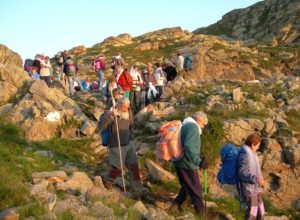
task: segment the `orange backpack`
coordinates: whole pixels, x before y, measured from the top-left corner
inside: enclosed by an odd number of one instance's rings
[[[181,143],[180,137],[181,127],[181,121],[177,120],[173,120],[164,124],[160,127],[158,136],[159,138],[157,143],[156,144],[156,153],[159,160],[174,161],[178,160],[179,159],[183,156],[183,149]]]

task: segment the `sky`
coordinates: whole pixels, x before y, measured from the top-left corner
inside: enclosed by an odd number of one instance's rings
[[[0,0],[0,42],[21,55],[23,59],[32,58],[38,53],[43,53],[51,57],[59,51],[66,49],[68,50],[76,46],[82,45],[89,47],[101,42],[106,38],[110,36],[116,36],[123,33],[128,33],[135,37],[143,34],[149,32],[164,28],[181,26],[184,30],[192,31],[200,27],[205,27],[216,22],[221,19],[224,14],[234,9],[247,7],[259,1],[257,0],[146,0],[36,0]]]

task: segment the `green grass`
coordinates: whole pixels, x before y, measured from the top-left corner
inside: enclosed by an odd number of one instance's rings
[[[217,199],[213,199],[213,201],[217,203],[218,206],[219,207],[211,209],[218,213],[223,214],[230,213],[235,219],[240,220],[244,219],[244,212],[240,212],[240,207],[238,199],[233,197],[224,197]]]
[[[292,209],[287,210],[283,210],[279,209],[273,207],[269,200],[267,198],[263,198],[265,209],[269,216],[270,215],[276,216],[280,216],[284,215],[290,217],[288,218],[294,220],[299,219],[296,217],[299,217],[296,212],[295,210],[290,210]]]
[[[30,203],[37,203],[29,194],[30,188],[25,184],[32,181],[31,173],[36,172],[57,170],[58,168],[52,161],[56,162],[60,161],[64,163],[68,162],[74,164],[81,169],[86,171],[95,166],[97,161],[92,159],[93,152],[89,147],[90,139],[79,140],[73,141],[55,138],[48,141],[28,143],[25,139],[24,133],[15,125],[0,120],[0,176],[3,178],[0,178],[0,210],[24,205]],[[33,205],[32,207],[26,208],[22,211],[22,215],[26,215],[31,213],[35,216],[42,212],[39,206]],[[38,156],[32,153],[37,150],[49,150],[53,152],[55,158],[46,158]],[[27,151],[28,147],[32,149],[32,151]]]
[[[219,157],[219,151],[223,144],[224,131],[223,126],[223,120],[222,120],[218,117],[208,116],[208,123],[204,129],[203,128],[203,133],[201,137],[201,149],[205,157],[209,159],[209,163],[211,164],[215,164],[215,160]]]
[[[0,178],[0,210],[4,209],[19,206],[28,203],[31,199],[29,194],[28,187],[24,184],[31,181],[31,173],[33,172],[47,170],[53,170],[54,166],[49,159],[39,157],[29,152],[27,153],[23,150],[30,145],[26,142],[23,134],[17,126],[9,124],[5,124],[2,120],[0,123],[0,176],[3,178]]]

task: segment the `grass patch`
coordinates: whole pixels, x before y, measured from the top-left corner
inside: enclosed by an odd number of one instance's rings
[[[0,120],[0,176],[4,178],[0,178],[0,210],[13,207],[22,206],[31,202],[35,203],[35,200],[30,196],[29,187],[25,184],[32,181],[32,172],[49,171],[57,170],[58,166],[54,165],[53,161],[70,162],[80,168],[88,170],[93,166],[96,166],[96,160],[91,159],[92,151],[89,147],[90,139],[78,140],[75,141],[56,138],[48,141],[28,143],[25,139],[24,133],[15,125]],[[55,158],[46,158],[38,156],[32,153],[37,150],[49,150],[53,152]],[[42,211],[38,205],[33,205],[32,207],[26,208],[21,212],[25,215],[32,213],[38,215]]]
[[[45,170],[53,170],[54,166],[49,159],[39,157],[29,152],[25,153],[24,148],[29,147],[29,143],[26,142],[23,132],[15,125],[5,123],[3,120],[0,120],[0,176],[4,178],[0,178],[0,210],[4,209],[23,205],[31,201],[29,193],[28,188],[24,183],[31,181],[31,173],[33,172]]]
[[[204,129],[203,128],[203,133],[201,137],[201,141],[202,141],[201,145],[201,149],[205,157],[209,159],[209,163],[214,165],[214,162],[219,155],[219,151],[221,147],[224,143],[223,142],[224,135],[223,122],[224,121],[217,117],[208,116],[208,123]]]

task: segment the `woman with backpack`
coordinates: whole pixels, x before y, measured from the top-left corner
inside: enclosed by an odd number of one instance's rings
[[[130,75],[132,79],[133,85],[132,84],[132,89],[130,93],[130,98],[131,108],[134,114],[138,112],[140,108],[141,100],[141,86],[143,83],[143,81],[139,72],[137,66],[133,66],[130,71]]]
[[[262,184],[263,186],[263,178],[258,158],[256,152],[259,148],[261,141],[261,137],[256,134],[252,134],[247,137],[244,145],[241,148],[238,158],[238,175],[240,182],[241,191],[241,195],[243,199],[247,204],[247,208],[246,212],[245,219],[249,220],[256,219],[263,219],[265,212],[264,205],[260,195]]]

